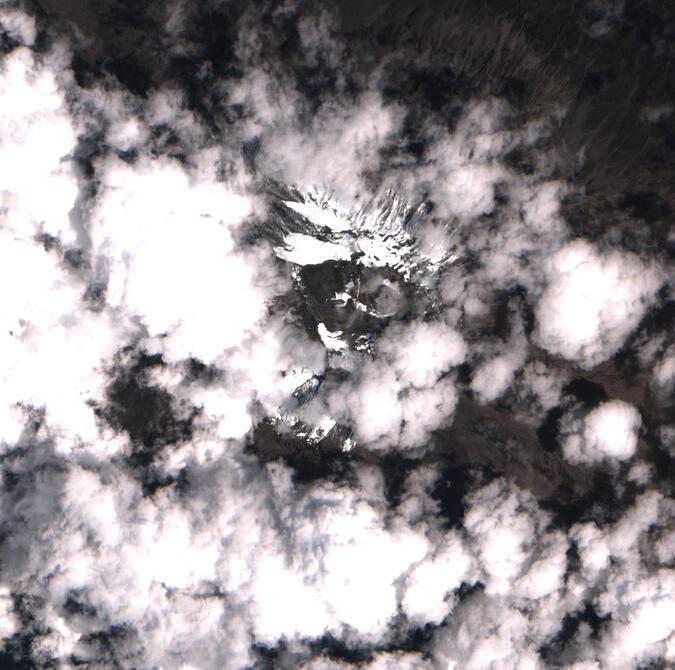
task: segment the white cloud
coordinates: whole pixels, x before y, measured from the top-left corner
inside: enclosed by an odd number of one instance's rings
[[[362,488],[351,489],[326,485],[312,486],[300,500],[288,499],[287,471],[277,465],[274,469],[274,480],[281,478],[280,516],[291,541],[287,558],[261,558],[253,588],[257,611],[254,628],[261,639],[273,641],[284,635],[290,638],[296,635],[320,635],[324,630],[339,635],[346,628],[367,639],[376,639],[384,633],[390,619],[396,614],[397,602],[396,581],[428,553],[428,543],[423,534],[401,525],[388,529],[384,527],[379,508],[382,504],[382,483],[377,474],[366,469],[360,472]]]
[[[440,623],[454,607],[452,592],[459,588],[462,582],[469,579],[468,575],[472,565],[472,557],[465,549],[461,540],[456,534],[449,533],[443,542],[443,546],[437,549],[431,557],[419,563],[407,576],[402,603],[402,609],[410,620],[422,623]]]
[[[92,215],[91,237],[95,252],[108,271],[107,300],[112,307],[121,308],[140,318],[151,336],[171,334],[166,353],[174,360],[191,356],[210,363],[226,349],[237,344],[264,314],[266,295],[256,282],[256,264],[263,264],[270,251],[260,248],[248,256],[234,250],[233,229],[253,211],[249,198],[225,184],[220,184],[208,173],[187,174],[175,161],[142,159],[133,168],[118,160],[111,159],[101,165],[100,178],[103,186]],[[236,321],[229,314],[237,314]]]
[[[550,352],[576,362],[586,368],[591,368],[607,359],[616,352],[652,303],[662,278],[658,270],[648,266],[635,255],[613,251],[603,255],[586,241],[578,240],[565,245],[548,260],[548,284],[536,307],[537,330],[536,335],[537,342]]]
[[[643,577],[631,583],[626,583],[620,578],[618,588],[602,599],[611,603],[612,625],[600,644],[600,656],[604,664],[618,668],[634,668],[640,660],[663,657],[665,642],[675,631],[675,573],[671,570],[660,570],[647,577]]]
[[[0,10],[0,24],[5,31],[13,38],[27,46],[32,46],[37,36],[37,30],[34,19],[23,12],[14,8],[2,7]]]
[[[363,360],[354,373],[354,381],[341,384],[327,394],[325,400],[327,413],[337,420],[353,426],[357,443],[376,449],[388,449],[396,446],[411,448],[424,446],[431,432],[451,422],[458,396],[452,379],[444,375],[465,360],[467,346],[455,329],[442,322],[430,322],[393,324],[376,340],[376,357]]]
[[[671,346],[666,351],[654,367],[652,372],[651,383],[655,389],[659,394],[667,397],[672,391],[675,386],[675,347]]]
[[[147,138],[147,129],[143,127],[137,118],[129,117],[112,123],[106,134],[106,142],[111,146],[120,151],[128,151],[144,143]]]
[[[0,212],[3,228],[25,237],[31,237],[42,232],[58,237],[66,244],[74,244],[76,237],[69,219],[70,210],[74,207],[78,189],[73,163],[66,160],[75,147],[76,139],[72,122],[65,108],[65,99],[54,72],[48,67],[39,64],[28,47],[19,47],[8,54],[2,61],[0,73],[0,94],[5,102],[0,113]]]
[[[626,460],[632,457],[636,450],[641,419],[640,414],[636,408],[622,401],[614,400],[602,403],[587,414],[581,421],[577,421],[564,429],[563,450],[566,459],[575,463],[593,463],[605,459]]]
[[[409,325],[394,324],[379,338],[376,345],[377,353],[388,359],[400,380],[407,384],[418,387],[427,387],[433,385],[444,372],[464,362],[466,357],[467,347],[460,334],[453,328],[443,323],[438,323],[430,322],[414,322]]]
[[[524,365],[521,381],[522,387],[525,393],[532,393],[536,398],[543,411],[547,411],[556,406],[559,402],[566,379],[558,370],[552,369],[540,360],[534,360]]]
[[[463,523],[472,538],[479,552],[486,575],[486,592],[490,594],[506,594],[513,588],[513,583],[521,573],[546,520],[546,515],[537,509],[535,501],[526,494],[503,480],[497,480],[473,493],[468,498],[469,506]]]
[[[14,607],[9,590],[5,587],[0,588],[0,641],[3,641],[14,634],[19,629],[19,623],[18,619],[13,611]]]
[[[503,394],[512,382],[515,374],[524,363],[527,353],[527,343],[520,327],[516,324],[505,352],[482,363],[473,374],[470,386],[471,390],[480,398],[481,402],[487,403],[493,401]]]
[[[365,173],[377,169],[379,162],[379,152],[389,135],[397,129],[400,122],[400,111],[391,105],[386,106],[377,91],[368,91],[351,103],[335,100],[325,103],[307,121],[302,114],[303,104],[297,92],[283,83],[283,74],[276,80],[261,69],[253,68],[246,79],[238,84],[231,93],[233,101],[243,104],[249,112],[247,136],[262,139],[259,163],[266,174],[307,192],[317,185],[322,185],[339,201],[350,203],[359,198],[363,201],[368,192],[364,182]],[[305,156],[313,156],[311,161],[306,160]]]
[[[93,440],[97,433],[92,409],[84,403],[88,400],[100,400],[103,392],[102,362],[112,356],[122,340],[131,330],[122,319],[116,323],[108,314],[96,314],[82,310],[82,295],[84,288],[75,278],[64,273],[55,253],[49,253],[35,243],[15,239],[3,231],[3,243],[0,247],[0,279],[5,286],[16,285],[21,289],[7,293],[0,322],[2,347],[6,355],[3,361],[0,397],[3,406],[12,417],[3,437],[9,442],[17,440],[20,421],[14,408],[17,402],[37,408],[46,407],[47,420],[56,433],[55,437],[63,436],[63,448],[70,449],[74,439]]]
[[[509,607],[507,603],[499,598],[480,594],[471,598],[456,611],[455,618],[450,627],[440,632],[434,655],[437,666],[454,670],[464,669],[475,670],[492,667],[513,668],[520,670],[534,670],[544,667],[537,654],[537,648],[530,632],[530,621],[527,615]]]
[[[374,654],[374,659],[369,662],[363,662],[358,665],[365,670],[430,670],[433,666],[421,654],[397,652],[383,652]],[[301,670],[350,670],[355,666],[344,662],[325,659],[319,659],[303,663],[298,666]]]

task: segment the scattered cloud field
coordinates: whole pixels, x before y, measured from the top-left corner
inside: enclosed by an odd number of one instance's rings
[[[578,175],[593,153],[560,140],[575,113],[574,102],[524,107],[505,93],[465,84],[454,61],[440,69],[432,51],[407,52],[403,42],[371,50],[367,58],[341,33],[339,13],[294,2],[253,4],[234,19],[228,3],[205,3],[207,9],[178,0],[154,10],[166,73],[150,82],[113,55],[87,64],[81,54],[97,52],[85,28],[13,2],[0,2],[0,352],[0,666],[8,668],[207,670],[270,668],[400,670],[665,669],[675,664],[675,580],[673,266],[673,212],[643,213],[645,196],[629,192],[611,225],[584,234],[574,210],[597,216],[595,190]],[[578,30],[589,40],[608,40],[627,10],[622,2],[589,2]],[[639,112],[644,127],[670,123],[672,108],[657,101]],[[217,18],[223,37],[208,37]]]

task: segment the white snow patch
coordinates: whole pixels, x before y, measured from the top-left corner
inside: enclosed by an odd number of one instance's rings
[[[330,260],[336,260],[348,261],[352,255],[348,247],[337,243],[317,239],[309,235],[298,233],[289,233],[284,239],[285,247],[275,247],[274,250],[277,256],[282,259],[298,265],[307,265],[320,264]]]

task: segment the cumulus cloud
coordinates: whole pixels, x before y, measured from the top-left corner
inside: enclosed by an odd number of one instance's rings
[[[486,361],[477,367],[473,375],[470,386],[471,390],[484,402],[491,402],[500,396],[512,383],[514,375],[526,360],[527,345],[521,329],[517,327],[514,330],[506,351]]]
[[[455,606],[453,592],[459,589],[463,581],[469,581],[473,562],[472,557],[467,551],[458,535],[449,533],[430,558],[417,564],[408,574],[401,606],[409,620],[424,623],[438,624],[445,619]]]
[[[288,519],[286,527],[293,540],[291,570],[275,559],[275,563],[288,574],[281,584],[288,583],[290,599],[275,591],[276,577],[256,586],[256,598],[261,609],[256,625],[261,637],[272,641],[282,636],[317,635],[325,630],[337,633],[345,626],[366,639],[376,639],[385,633],[388,621],[396,614],[397,602],[396,581],[415,563],[423,559],[428,550],[428,542],[422,533],[401,525],[388,529],[383,526],[378,506],[382,504],[380,488],[376,475],[366,470],[360,473],[363,480],[363,490],[320,486],[312,489],[293,506],[293,516]],[[300,596],[304,604],[296,609],[294,615],[288,612],[289,602]],[[317,537],[316,528],[323,529]]]
[[[478,490],[469,499],[469,509],[463,523],[477,545],[487,575],[485,592],[499,594],[511,591],[516,577],[520,576],[536,538],[541,532],[546,517],[536,507],[534,501],[517,489],[511,489],[502,481],[497,480],[488,486]]]
[[[231,91],[232,101],[245,107],[247,113],[244,136],[261,143],[261,154],[256,162],[267,175],[294,185],[305,191],[322,184],[341,201],[350,203],[359,198],[364,199],[368,192],[364,179],[368,173],[376,170],[379,164],[379,153],[388,138],[399,126],[401,114],[395,106],[385,104],[377,90],[366,90],[354,100],[336,98],[322,102],[317,110],[310,115],[306,114],[306,106],[300,94],[285,82],[285,73],[277,71],[278,79],[262,68],[245,48],[241,53],[243,58],[253,60],[248,76]],[[310,155],[313,161],[307,161],[304,157]]]
[[[7,34],[18,42],[27,46],[31,46],[34,44],[37,34],[36,24],[34,19],[18,9],[10,7],[2,7],[0,10],[0,23],[3,29]]]
[[[27,238],[41,232],[60,238],[66,244],[73,244],[77,239],[68,217],[78,195],[78,186],[73,162],[66,159],[75,148],[76,138],[73,123],[65,108],[65,97],[53,69],[37,60],[29,48],[22,46],[12,51],[3,58],[0,76],[0,92],[7,103],[3,105],[0,150],[3,159],[1,167],[3,228]]]
[[[466,345],[455,329],[442,322],[419,322],[406,325],[395,324],[386,329],[376,343],[376,357],[366,359],[353,372],[352,381],[338,385],[327,392],[324,401],[328,414],[336,419],[353,427],[356,442],[377,449],[387,449],[398,446],[409,448],[425,446],[431,432],[450,423],[457,400],[457,392],[449,372],[464,361],[466,356]]]
[[[599,614],[611,614],[611,622],[593,650],[601,666],[634,667],[646,659],[668,656],[666,641],[672,633],[672,625],[667,623],[672,589],[667,585],[673,571],[663,567],[649,572],[645,569],[647,560],[641,550],[640,538],[644,538],[649,528],[663,530],[671,526],[672,502],[656,492],[644,493],[615,525],[605,530],[600,530],[592,522],[576,527],[573,531],[582,563],[582,576],[588,580],[602,580],[603,587],[598,599]]]
[[[653,368],[651,382],[658,394],[663,395],[667,397],[675,385],[675,349],[672,345],[664,353]]]
[[[114,308],[122,308],[141,319],[150,336],[170,334],[170,356],[177,360],[191,356],[210,363],[224,350],[235,345],[263,314],[266,295],[261,295],[255,281],[255,264],[264,262],[265,250],[260,250],[247,260],[243,254],[235,254],[231,228],[242,221],[252,210],[246,196],[216,182],[206,164],[193,178],[174,162],[144,161],[132,168],[120,161],[113,159],[100,167],[101,192],[91,216],[91,231],[93,250],[107,277],[107,302]],[[227,315],[231,309],[239,315],[234,323]],[[235,292],[228,288],[236,281],[240,289]]]
[[[627,337],[636,327],[651,303],[663,277],[657,268],[650,267],[633,254],[613,252],[602,254],[586,241],[578,240],[565,245],[549,259],[547,264],[548,284],[536,307],[537,329],[537,341],[547,350],[590,368],[604,361],[617,351]]]
[[[641,418],[637,409],[625,402],[613,400],[601,404],[584,416],[582,420],[573,422],[563,428],[563,452],[566,459],[576,463],[592,463],[607,459],[621,461],[629,459],[635,454],[638,438],[638,432],[641,425]]]

